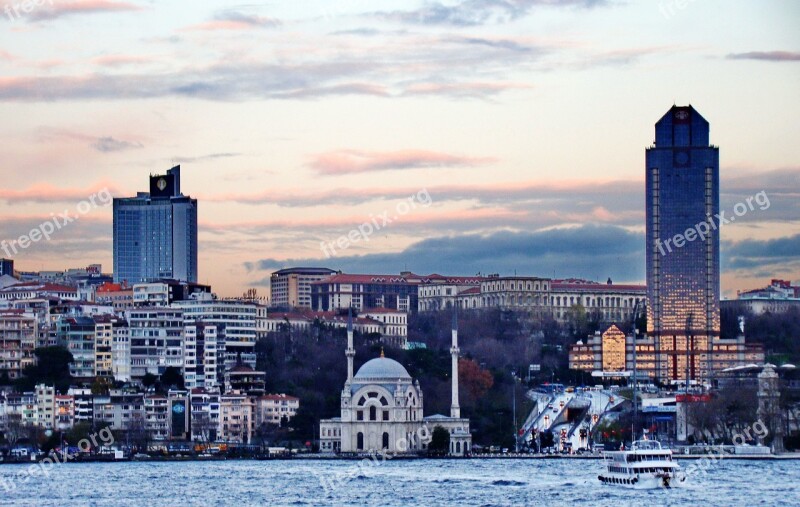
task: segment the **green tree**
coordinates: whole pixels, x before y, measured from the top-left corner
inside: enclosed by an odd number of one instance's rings
[[[154,386],[158,380],[157,376],[149,372],[144,375],[142,379],[142,383],[144,387],[149,388]]]
[[[56,390],[61,393],[65,393],[73,381],[69,369],[69,365],[74,359],[72,354],[66,348],[59,346],[37,348],[34,353],[36,357],[35,364],[27,366],[23,371],[23,377],[16,380],[15,385],[18,391],[32,391],[38,383],[55,386]]]
[[[179,389],[184,389],[184,379],[178,368],[174,367],[168,367],[161,376],[160,381],[161,388],[166,391],[172,388]]]
[[[429,454],[436,456],[444,456],[449,453],[450,443],[450,434],[446,429],[440,426],[437,426],[433,429],[431,442],[429,443],[428,448]]]

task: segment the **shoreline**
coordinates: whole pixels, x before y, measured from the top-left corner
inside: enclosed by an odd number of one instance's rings
[[[129,463],[133,462],[150,463],[193,462],[244,461],[290,461],[294,460],[307,461],[360,461],[366,459],[370,459],[370,455],[356,456],[328,456],[317,454],[302,454],[288,457],[283,456],[273,457],[219,457],[211,458],[158,456],[149,458],[107,459],[99,459],[89,458],[70,460],[64,463],[72,464],[101,463]],[[538,455],[513,455],[486,455],[467,457],[448,457],[398,456],[387,457],[387,461],[435,460],[467,461],[486,460],[586,460],[603,460],[602,456],[591,455],[587,456]],[[786,453],[778,455],[741,455],[737,456],[712,454],[674,455],[675,460],[700,460],[704,459],[719,460],[752,461],[785,461],[800,460],[800,453]],[[0,460],[0,465],[25,465],[38,464],[40,460]]]

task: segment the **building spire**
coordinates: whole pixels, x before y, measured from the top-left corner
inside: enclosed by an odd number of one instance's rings
[[[459,360],[458,333],[457,307],[453,309],[452,330],[451,362],[452,372],[451,376],[452,386],[451,418],[460,418],[459,393],[458,360]]]
[[[354,361],[355,353],[353,339],[353,328],[352,307],[348,311],[347,336],[348,343],[346,351],[348,371],[347,383],[351,382],[353,379]]]

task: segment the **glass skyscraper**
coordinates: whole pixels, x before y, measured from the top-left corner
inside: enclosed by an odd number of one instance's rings
[[[139,192],[136,197],[113,199],[113,243],[114,281],[118,283],[125,281],[131,284],[166,279],[172,279],[197,283],[197,200],[183,195],[180,189],[180,165],[168,170],[166,175],[150,176],[150,192]]]
[[[715,217],[719,212],[719,149],[709,144],[709,124],[694,108],[673,106],[656,124],[655,144],[646,151],[646,240],[648,334],[654,337],[659,366],[659,376],[662,381],[686,378],[688,354],[688,374],[691,379],[706,379],[711,371],[711,346],[719,336],[720,324],[719,300],[720,284],[719,257],[719,224]]]

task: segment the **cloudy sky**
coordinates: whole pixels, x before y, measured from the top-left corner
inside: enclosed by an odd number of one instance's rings
[[[183,192],[200,199],[200,278],[223,295],[238,295],[249,287],[265,288],[271,270],[298,264],[327,266],[352,272],[493,273],[642,281],[644,277],[644,153],[654,138],[653,124],[674,104],[692,104],[711,122],[713,143],[721,148],[722,210],[764,190],[770,200],[768,209],[757,208],[723,229],[723,292],[760,286],[775,276],[800,281],[800,92],[800,3],[794,0],[531,0],[275,1],[237,5],[222,1],[38,0],[27,13],[21,0],[0,0],[0,239],[11,240],[79,203],[103,188],[120,197],[147,190],[148,175],[181,163]],[[111,209],[98,205],[52,235],[15,255],[18,270],[60,269],[98,262],[111,271]],[[362,226],[366,239],[337,244],[339,238]]]

